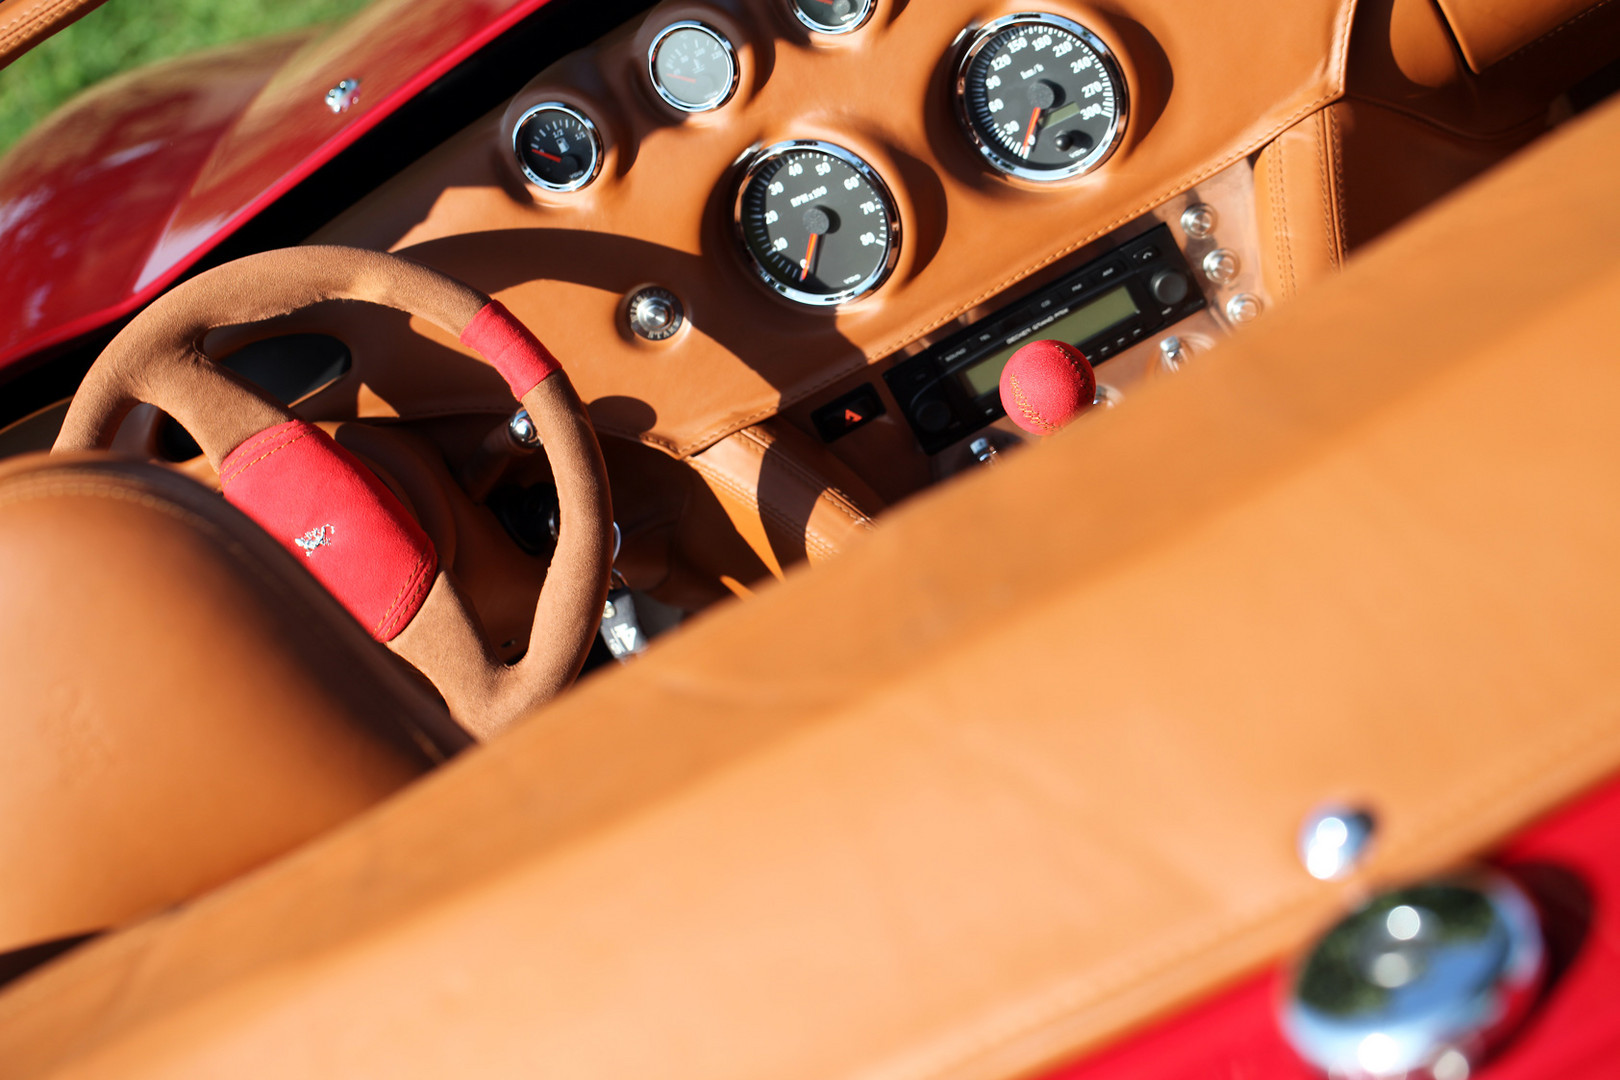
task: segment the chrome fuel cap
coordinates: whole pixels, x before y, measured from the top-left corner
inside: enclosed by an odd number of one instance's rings
[[[1319,940],[1295,973],[1283,1009],[1283,1031],[1301,1057],[1330,1076],[1344,1080],[1382,1080],[1399,1077],[1463,1080],[1526,1013],[1545,971],[1545,948],[1536,909],[1520,888],[1501,874],[1481,870],[1386,893],[1344,919]]]

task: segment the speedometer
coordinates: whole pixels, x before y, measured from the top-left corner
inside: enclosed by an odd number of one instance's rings
[[[1081,175],[1101,165],[1113,152],[1124,135],[1128,111],[1126,87],[1112,53],[1097,35],[1074,21],[1045,13],[1020,13],[997,19],[973,34],[958,66],[956,97],[959,117],[971,142],[995,169],[1022,179],[1045,183]]]
[[[816,306],[831,306],[849,302],[876,289],[894,268],[899,252],[900,222],[891,193],[878,175],[862,158],[834,144],[809,139],[774,144],[755,155],[746,168],[736,196],[734,223],[737,237],[757,276],[771,289],[796,302]]]

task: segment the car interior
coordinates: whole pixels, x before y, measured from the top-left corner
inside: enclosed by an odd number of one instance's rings
[[[1617,581],[1620,357],[1607,329],[1620,302],[1620,8],[1604,0],[670,0],[652,5],[551,0],[428,94],[393,155],[364,140],[247,221],[158,295],[0,370],[11,399],[0,432],[0,639],[11,749],[0,766],[0,1076],[526,1074],[972,1078],[1044,1075],[1286,956],[1361,890],[1485,852],[1620,768]],[[1083,353],[1095,398],[1051,435],[1020,424],[1001,377],[1020,347],[1051,339]],[[1374,803],[1383,833],[1365,874],[1341,882],[1301,878],[1290,846],[1301,814],[1328,797]],[[75,119],[71,104],[0,162],[0,219]],[[389,0],[266,66],[352,51],[410,4]],[[221,136],[245,161],[264,115]]]

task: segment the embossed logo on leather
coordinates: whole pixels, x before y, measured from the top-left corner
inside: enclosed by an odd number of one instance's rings
[[[330,545],[335,534],[335,525],[327,524],[310,530],[300,537],[295,538],[294,542],[302,549],[306,557],[311,557],[319,547]]]

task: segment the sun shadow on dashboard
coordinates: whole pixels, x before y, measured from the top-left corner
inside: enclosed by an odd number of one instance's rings
[[[775,386],[782,387],[782,357],[813,351],[828,361],[860,354],[862,350],[837,330],[837,319],[824,310],[798,310],[769,296],[724,257],[710,250],[696,254],[632,237],[568,229],[521,229],[496,231],[431,240],[398,252],[494,293],[531,281],[552,280],[582,285],[623,298],[638,287],[654,282],[675,291],[685,303],[693,331],[706,337]],[[557,312],[556,318],[580,318],[578,312]]]

